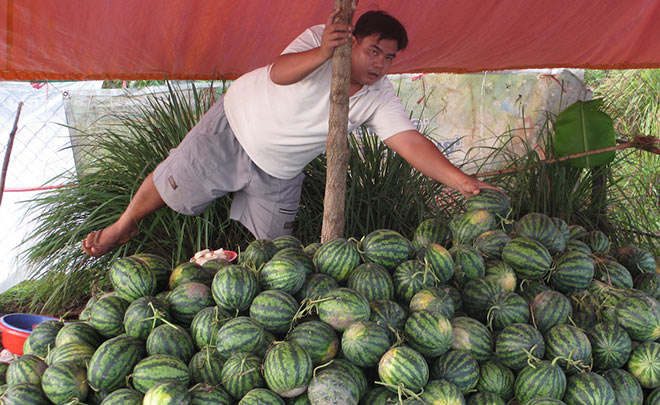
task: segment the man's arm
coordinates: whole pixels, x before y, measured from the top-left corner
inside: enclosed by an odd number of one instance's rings
[[[385,139],[385,144],[403,157],[408,162],[420,172],[433,179],[461,192],[466,197],[478,193],[481,188],[494,188],[486,183],[473,178],[469,176],[453,165],[433,143],[416,130],[411,130],[402,132]]]
[[[351,37],[351,25],[335,24],[332,22],[341,10],[337,9],[330,14],[322,35],[321,46],[303,52],[286,54],[278,56],[270,70],[270,77],[273,82],[280,85],[287,85],[296,83],[303,79],[332,57],[335,48],[347,42]]]

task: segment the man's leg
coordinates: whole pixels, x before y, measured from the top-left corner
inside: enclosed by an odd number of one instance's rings
[[[104,229],[90,233],[82,243],[82,248],[89,256],[101,256],[116,247],[128,242],[135,234],[137,230],[137,224],[145,217],[151,213],[165,206],[165,203],[156,189],[153,179],[153,173],[151,173],[145,179],[132,199],[124,212],[116,222]]]

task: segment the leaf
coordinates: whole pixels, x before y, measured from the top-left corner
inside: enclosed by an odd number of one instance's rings
[[[602,99],[596,99],[589,101],[577,101],[557,116],[555,130],[554,153],[555,157],[560,157],[615,146],[616,143],[612,118],[601,110]],[[608,163],[614,159],[615,152],[611,151],[568,160],[571,165],[580,168],[590,168]]]

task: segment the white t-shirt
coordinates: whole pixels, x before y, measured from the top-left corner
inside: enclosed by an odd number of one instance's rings
[[[256,165],[269,174],[277,178],[290,179],[299,174],[309,162],[325,151],[329,125],[330,92],[332,68],[330,59],[301,81],[285,86],[275,84],[270,78],[271,65],[257,69],[242,76],[231,84],[224,98],[225,112],[231,127],[241,145]],[[375,132],[381,140],[404,131],[415,129],[388,79],[385,77],[370,86],[364,86],[349,99],[349,132],[364,124]],[[282,54],[299,52],[320,47],[324,25],[317,25],[306,30],[285,49]]]

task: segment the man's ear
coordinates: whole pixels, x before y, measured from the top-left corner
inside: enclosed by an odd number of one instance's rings
[[[354,35],[351,35],[352,46],[354,47],[356,45],[361,41]]]

